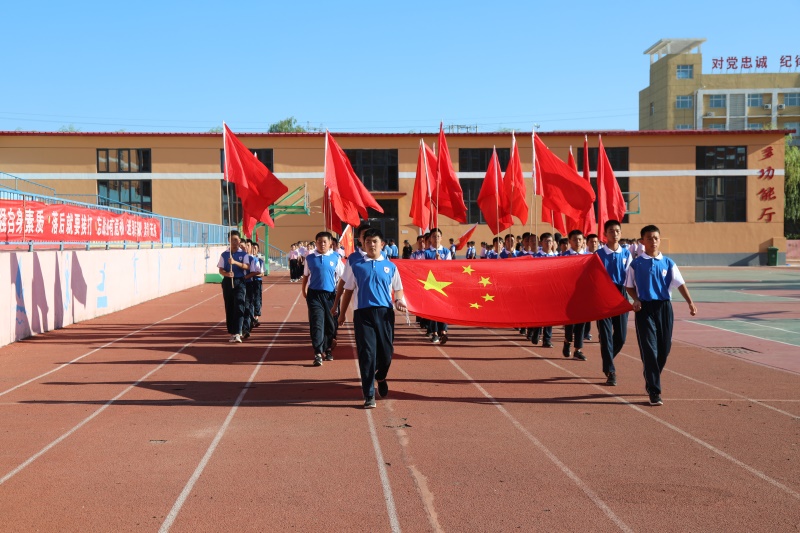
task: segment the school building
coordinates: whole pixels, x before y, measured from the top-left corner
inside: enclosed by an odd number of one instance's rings
[[[661,39],[643,53],[650,56],[649,86],[639,92],[639,130],[665,130],[712,129],[716,130],[785,129],[800,131],[800,49],[780,56],[742,56],[722,55],[711,59],[711,72],[703,72],[701,48],[706,39]],[[793,144],[800,144],[800,135],[793,139]]]
[[[542,132],[541,138],[558,157],[566,160],[571,146],[582,171],[584,134],[588,134],[590,167],[594,179],[599,132],[629,206],[622,236],[636,239],[642,225],[655,224],[662,228],[663,251],[685,265],[765,265],[768,247],[778,247],[780,265],[785,261],[786,244],[783,234],[785,130],[715,130],[663,131]],[[222,173],[222,135],[213,133],[166,133],[0,132],[0,174],[0,187],[14,176],[54,189],[57,195],[91,203],[120,203],[173,217],[225,225],[238,222],[238,208]],[[414,241],[418,231],[409,216],[420,138],[434,146],[437,134],[410,134],[333,133],[361,179],[381,205],[385,213],[371,213],[370,223],[382,228],[387,238],[394,238],[401,248],[404,240]],[[322,227],[324,133],[249,134],[243,133],[238,136],[292,191],[303,187],[311,214],[281,216],[269,234],[269,243],[285,251],[294,240],[311,240]],[[446,239],[460,237],[475,223],[484,222],[476,202],[493,146],[497,147],[503,169],[510,156],[511,136],[510,132],[448,134],[448,144],[468,209],[468,224],[462,225],[443,217],[438,221]],[[552,231],[551,225],[541,222],[541,199],[532,202],[529,223],[512,226],[511,233]],[[517,139],[530,197],[532,156],[531,134],[518,132]],[[492,239],[487,226],[481,225],[472,238],[478,242]]]

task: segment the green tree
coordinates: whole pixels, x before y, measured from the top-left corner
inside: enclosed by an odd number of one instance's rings
[[[792,135],[786,137],[786,144],[784,168],[785,194],[785,209],[784,213],[785,227],[785,236],[797,238],[800,231],[800,148],[791,145]]]
[[[206,132],[209,133],[222,133],[223,131],[223,127],[221,126],[216,126],[211,128]]]
[[[306,129],[299,125],[296,119],[292,116],[272,124],[271,123],[268,129],[269,133],[281,133],[306,132]]]
[[[82,131],[73,124],[68,124],[70,125],[64,125],[60,127],[58,131],[61,132],[77,132]]]

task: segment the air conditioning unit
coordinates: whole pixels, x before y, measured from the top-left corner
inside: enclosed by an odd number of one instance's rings
[[[772,106],[770,105],[772,104],[763,104],[763,109],[768,110],[770,110]]]
[[[777,109],[780,110],[784,110],[785,108],[785,104],[778,104]]]
[[[705,113],[704,117],[708,118],[716,116],[714,112],[708,112],[706,113]]]

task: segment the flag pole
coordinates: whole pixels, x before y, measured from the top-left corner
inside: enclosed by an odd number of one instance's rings
[[[230,187],[228,165],[228,159],[232,155],[226,152],[224,161],[225,167],[224,177],[226,184],[226,193],[228,208],[228,225],[230,228],[232,215],[230,197]],[[223,147],[225,147],[227,135],[226,131],[227,129],[225,122],[223,120]],[[228,246],[231,262],[233,251],[230,242],[230,234],[229,236]],[[231,279],[231,288],[234,288],[234,282],[232,277]],[[232,263],[229,263],[231,271],[232,273]]]
[[[513,228],[513,206],[514,188],[515,184],[513,178],[511,181],[511,196],[508,201],[509,201],[509,214],[512,218],[512,230]],[[514,150],[515,144],[515,137],[513,129],[512,131],[512,142],[511,157],[513,157]],[[508,166],[507,165],[506,174],[508,170]],[[499,164],[499,158],[498,161]]]
[[[429,204],[433,203],[432,202],[430,182],[428,171],[427,152],[425,146],[423,138],[420,138],[420,149],[422,150],[425,175],[428,200]],[[438,196],[437,201],[436,209],[431,209],[428,222],[429,228],[433,226],[435,211],[438,219]],[[421,232],[424,233],[424,228],[420,228]]]
[[[326,128],[324,152],[323,175],[323,221],[326,231],[328,228],[332,229],[332,216],[330,213],[331,206],[328,205],[330,192],[325,182],[326,180],[327,161],[328,143],[328,131]]]
[[[440,195],[440,188],[441,176],[439,176],[437,171],[437,176],[436,183],[437,187],[436,194],[437,199],[436,202],[435,218],[434,223],[435,221],[435,227],[438,228],[438,220],[439,210],[438,210]],[[434,141],[433,146],[434,154],[438,156],[436,149],[436,144]],[[442,128],[442,123],[440,123],[440,128]]]
[[[495,236],[500,236],[500,221],[500,215],[499,210],[500,208],[498,199],[499,191],[498,177],[499,167],[499,159],[496,154],[496,146],[493,146],[493,157],[497,162],[495,169],[495,174],[494,178],[495,182],[495,187],[496,195],[495,193],[496,211],[496,227],[499,233]]]
[[[533,227],[538,240],[538,209],[536,203],[537,184],[536,167],[536,155],[535,136],[535,125],[532,129],[532,146],[533,150],[532,154],[533,162],[532,177],[533,175],[532,202],[534,210],[534,218],[531,222],[531,226]]]

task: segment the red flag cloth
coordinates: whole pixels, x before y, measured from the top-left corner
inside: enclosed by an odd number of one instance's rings
[[[341,234],[339,239],[340,245],[344,248],[345,252],[345,259],[351,254],[355,252],[355,245],[354,241],[353,228],[351,225],[347,225]]]
[[[437,169],[437,159],[432,150],[420,139],[419,153],[411,206],[409,214],[414,224],[424,231],[430,230],[433,210],[435,207],[432,203],[432,191],[436,183]]]
[[[518,327],[540,327],[556,324],[570,324],[586,322],[619,315],[630,311],[632,307],[612,282],[599,258],[592,254],[548,259],[521,259],[514,261],[489,261],[473,260],[432,261],[394,260],[402,279],[405,299],[410,312],[427,319],[452,324],[495,328]],[[547,280],[547,283],[530,283],[534,279]]]
[[[511,214],[505,211],[506,202],[499,161],[496,150],[494,150],[486,172],[482,186],[477,199],[477,204],[483,214],[485,220],[494,235],[498,234],[511,226],[513,222],[511,218]]]
[[[528,206],[526,198],[526,191],[519,153],[518,147],[515,137],[512,132],[512,147],[511,158],[508,164],[503,182],[505,196],[506,202],[505,211],[511,215],[516,216],[523,225],[527,223],[528,217]]]
[[[593,204],[592,206],[587,214],[584,218],[584,225],[583,230],[586,235],[594,233],[599,235],[601,241],[605,240],[602,234],[598,232],[598,228],[594,206]],[[590,175],[590,171],[588,149],[588,139],[585,135],[583,158],[583,178],[587,183],[591,184]]]
[[[599,218],[598,219],[598,227],[601,229],[607,220],[616,220],[621,222],[626,210],[625,201],[604,148],[601,137],[599,140],[597,169],[597,189]]]
[[[583,180],[575,171],[553,154],[541,140],[538,135],[534,134],[535,152],[541,174],[543,209],[551,209],[564,214],[573,218],[578,218],[588,211],[596,196],[590,185]]]
[[[326,132],[325,186],[329,191],[329,202],[333,212],[340,221],[355,227],[359,225],[361,219],[368,219],[367,207],[372,208],[383,214],[383,210],[355,173],[346,155],[330,133]],[[331,224],[330,228],[338,232],[341,227],[336,227]]]
[[[547,209],[543,209],[542,216],[542,221],[551,225],[556,230],[566,237],[568,233],[567,227],[564,221],[564,217],[562,213],[556,212],[552,210]]]
[[[453,167],[443,129],[443,124],[440,123],[439,144],[439,149],[437,163],[437,189],[432,190],[432,196],[437,203],[438,213],[463,224],[467,222],[467,209],[463,199],[463,192]]]
[[[572,230],[577,229],[583,231],[583,221],[584,217],[577,218],[573,218],[569,216],[565,216],[567,233]],[[576,162],[574,158],[571,145],[570,147],[567,164],[571,168],[575,171],[576,175],[578,172]]]
[[[477,228],[478,224],[476,224],[471,228],[464,234],[460,237],[456,243],[456,250],[459,251],[463,249],[467,244],[469,240]]]
[[[224,174],[226,180],[236,184],[236,194],[241,200],[244,213],[243,222],[243,231],[246,235],[250,235],[255,225],[255,221],[260,221],[270,227],[274,227],[274,223],[269,214],[269,207],[288,191],[287,187],[277,179],[267,167],[257,159],[255,155],[231,132],[227,125],[223,124],[225,164]]]

